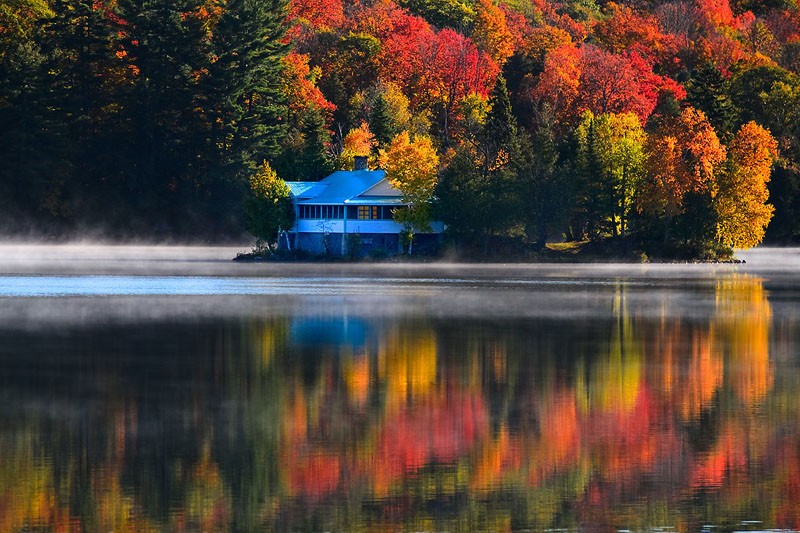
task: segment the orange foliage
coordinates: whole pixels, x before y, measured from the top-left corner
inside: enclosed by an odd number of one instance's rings
[[[524,15],[512,9],[508,6],[500,3],[499,8],[503,11],[505,18],[506,26],[512,38],[512,45],[514,50],[519,50],[523,48],[533,29]]]
[[[496,62],[501,65],[514,53],[514,39],[506,23],[506,12],[500,8],[491,0],[478,0],[476,8],[477,14],[472,36],[477,45],[484,51]]]
[[[614,54],[594,46],[586,45],[578,48],[573,45],[565,45],[552,50],[545,59],[544,69],[532,94],[534,101],[550,104],[555,111],[560,123],[575,124],[581,113],[587,110],[597,114],[633,112],[644,123],[654,110],[660,92],[669,91],[679,99],[685,98],[685,92],[681,86],[672,80],[655,74],[650,64],[638,53]],[[549,46],[545,40],[540,46]],[[558,35],[541,35],[550,38]]]
[[[579,422],[576,402],[574,393],[567,389],[548,394],[537,407],[540,420],[539,426],[541,435],[535,445],[527,454],[535,462],[529,473],[528,481],[535,486],[554,473],[574,465],[584,451],[582,447],[582,434]]]
[[[342,0],[290,0],[288,7],[288,19],[290,23],[307,25],[315,30],[336,27],[340,26],[344,20],[344,13]]]
[[[640,208],[649,212],[675,214],[681,212],[684,195],[689,192],[710,192],[712,196],[716,194],[716,168],[724,159],[726,153],[715,132],[702,111],[687,106],[676,119],[667,121],[660,130],[649,136],[647,149],[648,155],[649,179],[645,182],[644,193],[640,197]]]
[[[337,107],[333,104],[327,101],[315,82],[320,72],[316,69],[312,70],[309,65],[309,56],[292,51],[283,58],[283,87],[290,109],[298,110],[313,106],[326,113],[330,120],[330,116]]]
[[[366,401],[369,393],[370,379],[370,372],[369,359],[365,356],[347,359],[343,364],[343,379],[347,387],[350,398],[358,405],[363,405]]]
[[[726,374],[735,393],[746,406],[755,407],[763,401],[772,385],[773,378],[772,367],[769,357],[769,331],[772,317],[770,304],[760,279],[743,276],[736,276],[719,282],[717,286],[717,310],[714,321],[715,333],[722,343],[726,344],[729,351],[728,368]]]
[[[677,50],[677,43],[675,37],[662,32],[655,17],[650,14],[641,14],[634,11],[631,7],[610,2],[606,7],[608,17],[594,25],[593,34],[599,43],[608,50],[615,53],[621,53],[625,51],[633,51],[647,59],[650,64],[657,63],[665,63],[674,56]]]
[[[736,21],[728,0],[695,0],[699,11],[706,23],[713,27],[717,27],[724,26],[733,27]]]
[[[723,377],[723,362],[722,355],[715,345],[711,336],[708,332],[697,331],[693,337],[688,372],[680,384],[680,389],[676,391],[676,399],[679,412],[684,420],[696,420],[702,411],[707,408],[722,383]]]
[[[343,142],[345,151],[351,152],[356,156],[365,156],[369,155],[376,144],[374,137],[369,129],[369,125],[363,121],[359,127],[351,130],[345,137]]]
[[[654,408],[652,395],[643,385],[631,411],[612,411],[605,413],[594,413],[585,420],[586,443],[589,447],[592,458],[598,465],[600,474],[607,480],[624,480],[640,472],[650,471],[656,460],[668,457],[678,449],[676,438],[670,426],[665,427],[658,425],[662,422]]]
[[[439,32],[429,41],[423,44],[420,51],[423,59],[424,73],[419,73],[424,81],[421,87],[426,94],[435,101],[443,102],[449,108],[471,93],[477,93],[484,97],[488,95],[500,70],[497,64],[487,55],[479,51],[471,40],[450,29],[444,29]]]
[[[429,397],[407,409],[403,409],[386,419],[378,435],[374,454],[363,458],[357,470],[367,475],[372,482],[376,495],[385,495],[394,483],[407,474],[418,470],[431,461],[450,462],[467,453],[488,435],[488,416],[481,397],[452,392],[442,392]]]
[[[473,466],[470,478],[470,487],[475,490],[490,490],[500,482],[504,474],[519,468],[520,462],[520,452],[517,441],[512,439],[507,428],[503,426],[496,437],[483,447],[477,457],[470,459]]]
[[[302,453],[295,448],[290,448],[288,454],[283,460],[285,466],[287,490],[288,495],[295,497],[301,496],[312,499],[318,499],[336,490],[339,484],[341,465],[339,457],[330,453],[322,453],[314,451],[310,453]]]
[[[521,49],[530,56],[534,58],[546,58],[553,51],[561,47],[566,47],[572,45],[572,39],[569,33],[556,27],[547,25],[545,25],[530,29],[529,36],[521,46]]]
[[[554,49],[546,57],[543,71],[536,86],[533,91],[532,96],[535,101],[548,104],[554,111],[561,123],[574,123],[579,113],[577,102],[581,73],[581,54],[579,49],[573,45],[569,44]]]

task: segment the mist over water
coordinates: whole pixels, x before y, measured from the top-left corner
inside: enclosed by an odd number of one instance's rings
[[[569,265],[236,263],[231,260],[242,248],[0,244],[0,525],[9,530],[102,530],[443,531],[668,529],[698,531],[710,525],[721,530],[800,529],[800,406],[800,249],[758,249],[738,254],[746,264]]]

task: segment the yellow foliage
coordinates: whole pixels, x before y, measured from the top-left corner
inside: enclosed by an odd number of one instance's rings
[[[728,353],[726,377],[730,380],[730,386],[747,406],[754,406],[763,401],[773,382],[772,366],[769,359],[769,331],[772,317],[770,304],[760,279],[747,276],[733,276],[717,283],[717,310],[713,324],[715,333],[720,342],[727,346]]]
[[[370,370],[369,359],[364,355],[359,357],[348,357],[343,359],[342,366],[342,373],[350,398],[358,405],[363,405],[366,401],[368,396],[370,384]]]
[[[380,379],[386,382],[386,401],[389,410],[404,404],[408,398],[417,398],[426,394],[436,385],[437,367],[437,351],[435,334],[431,330],[424,329],[413,335],[408,335],[406,330],[393,329],[384,338],[379,348],[379,355],[378,369]]]
[[[643,357],[641,343],[634,337],[633,326],[625,305],[625,295],[620,289],[615,298],[615,312],[619,315],[613,331],[607,355],[598,361],[593,367],[591,372],[589,398],[591,407],[606,412],[612,411],[620,413],[626,413],[632,410],[639,395],[639,390],[643,375]]]
[[[418,135],[412,140],[408,131],[403,131],[394,138],[386,149],[381,152],[379,160],[381,168],[385,169],[390,182],[402,192],[406,200],[411,202],[428,201],[432,196],[436,182],[439,163],[439,158],[430,137],[423,135]]]
[[[740,248],[748,248],[759,244],[763,238],[767,226],[773,215],[774,207],[767,203],[769,193],[767,188],[772,164],[777,155],[777,142],[768,131],[754,122],[748,122],[739,130],[730,145],[725,171],[721,173],[716,207],[718,215],[717,238],[721,243]]]

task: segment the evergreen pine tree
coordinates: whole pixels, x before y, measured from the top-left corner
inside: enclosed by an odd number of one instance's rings
[[[31,87],[20,93],[22,106],[26,106],[24,122],[30,124],[31,130],[16,139],[37,143],[31,164],[34,171],[28,188],[28,199],[37,214],[47,213],[44,222],[57,230],[73,223],[83,214],[92,213],[104,204],[108,174],[107,167],[111,159],[105,147],[113,135],[117,108],[113,105],[117,98],[115,78],[111,75],[117,63],[113,52],[116,36],[113,25],[106,12],[87,0],[57,0],[51,3],[51,16],[42,21],[37,37],[41,53],[41,68],[27,75]],[[22,147],[21,156],[31,149],[29,145]]]
[[[520,148],[514,159],[519,185],[518,190],[522,197],[522,218],[528,239],[532,241],[538,249],[542,249],[546,244],[550,226],[558,219],[561,212],[566,208],[569,196],[564,185],[558,181],[559,174],[556,170],[558,156],[551,124],[546,119],[537,121],[532,134],[521,133]]]
[[[395,121],[391,115],[388,103],[381,93],[375,99],[370,116],[369,126],[377,142],[375,150],[385,147],[398,134],[398,128]]]
[[[706,62],[693,72],[692,77],[687,86],[687,98],[690,104],[703,111],[721,139],[728,139],[732,136],[732,132],[737,115],[736,109],[731,98],[731,89],[728,81],[714,64]]]
[[[490,225],[484,239],[484,254],[489,252],[489,238],[492,234],[507,228],[519,215],[519,198],[514,189],[515,181],[514,170],[510,162],[518,149],[517,122],[513,114],[505,80],[500,74],[491,93],[488,103],[490,107],[480,138],[480,149],[482,153],[480,194],[482,210]]]
[[[213,52],[217,59],[211,64],[204,97],[212,125],[212,140],[222,148],[221,158],[228,164],[224,174],[241,183],[264,160],[271,160],[279,154],[282,138],[286,133],[287,111],[280,83],[281,59],[290,49],[283,39],[285,34],[286,0],[230,0],[225,2],[223,12],[213,32]]]
[[[330,134],[326,128],[323,112],[311,105],[303,113],[300,119],[300,124],[302,139],[302,145],[295,171],[297,179],[313,181],[319,180],[327,176],[333,169],[332,161],[328,154],[327,144],[330,140]]]
[[[210,158],[205,132],[207,127],[202,115],[196,112],[197,96],[204,71],[209,63],[209,48],[204,21],[196,16],[186,16],[199,12],[203,0],[119,0],[120,15],[125,22],[124,43],[129,63],[137,72],[128,94],[123,100],[127,110],[128,186],[133,209],[142,215],[143,230],[155,227],[168,232],[189,231],[201,221],[202,209],[198,209],[207,163]]]
[[[509,153],[517,135],[517,122],[514,116],[504,76],[499,75],[494,86],[489,98],[489,105],[490,109],[487,115],[483,133],[483,141],[485,148],[485,153],[488,165],[492,165],[492,160],[497,158],[501,151]]]

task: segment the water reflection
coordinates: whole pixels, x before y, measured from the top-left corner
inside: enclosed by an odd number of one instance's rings
[[[189,322],[0,333],[0,532],[41,528],[61,531],[366,530],[499,530],[554,528],[672,528],[696,530],[703,524],[743,528],[742,521],[759,521],[758,527],[800,528],[800,384],[792,349],[798,341],[796,324],[775,324],[767,292],[758,278],[737,274],[721,278],[711,292],[697,296],[712,309],[710,315],[685,317],[671,311],[672,299],[660,292],[661,317],[638,312],[642,298],[629,298],[630,287],[620,282],[595,296],[606,301],[606,316],[483,319],[421,316],[357,316],[326,305],[313,314]],[[776,361],[771,348],[788,355]]]

